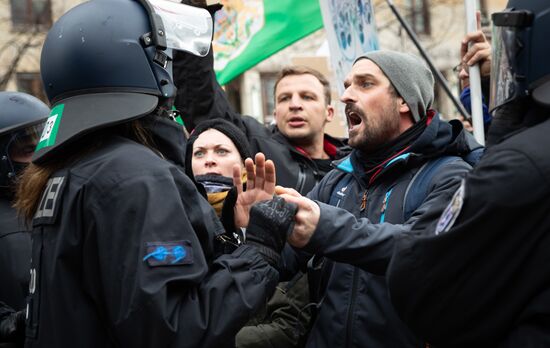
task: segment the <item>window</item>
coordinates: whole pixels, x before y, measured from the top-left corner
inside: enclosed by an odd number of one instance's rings
[[[275,105],[274,100],[274,88],[277,76],[277,73],[261,73],[260,80],[261,78],[261,83],[263,106],[264,124],[269,125],[273,120],[273,113]]]
[[[18,91],[26,93],[35,96],[43,101],[48,105],[48,101],[44,91],[40,75],[39,73],[28,73],[30,72],[20,73],[18,72],[16,76],[17,86]]]
[[[414,31],[418,34],[430,35],[431,32],[430,23],[429,0],[408,0],[408,5],[409,13],[408,20],[409,18],[409,23]]]
[[[242,75],[239,76],[232,80],[224,86],[224,89],[229,103],[233,108],[239,115],[242,111],[241,104],[241,88],[240,88],[242,80]]]
[[[18,31],[47,30],[52,25],[51,4],[51,0],[10,0],[11,6],[12,25],[14,30]]]

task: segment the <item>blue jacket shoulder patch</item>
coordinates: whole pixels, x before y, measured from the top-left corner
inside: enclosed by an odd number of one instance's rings
[[[159,266],[173,266],[178,265],[193,264],[193,250],[190,241],[185,240],[181,241],[161,242],[146,242],[145,255],[142,260],[152,267]]]

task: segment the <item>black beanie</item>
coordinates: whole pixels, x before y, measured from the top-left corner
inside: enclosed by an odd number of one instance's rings
[[[233,143],[237,149],[243,161],[247,158],[252,156],[249,143],[243,131],[233,124],[223,119],[212,119],[200,123],[194,128],[189,137],[187,142],[186,159],[186,172],[191,175],[192,169],[191,163],[193,151],[193,145],[200,134],[209,129],[214,129],[219,131],[228,137]]]

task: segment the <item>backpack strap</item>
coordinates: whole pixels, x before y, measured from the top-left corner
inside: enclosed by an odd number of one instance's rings
[[[428,195],[428,191],[433,178],[438,171],[439,168],[445,164],[461,159],[461,157],[455,156],[444,156],[432,159],[427,162],[417,171],[408,185],[404,196],[403,207],[404,221],[407,221],[411,217],[415,210],[417,210],[424,201]]]

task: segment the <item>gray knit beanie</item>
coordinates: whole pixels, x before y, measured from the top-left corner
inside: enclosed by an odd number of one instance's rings
[[[398,93],[409,106],[415,122],[418,121],[426,115],[426,111],[431,107],[434,97],[434,79],[432,73],[420,58],[414,55],[395,51],[383,50],[369,52],[357,58],[354,64],[361,59],[368,59],[374,62],[384,73],[390,81]]]

